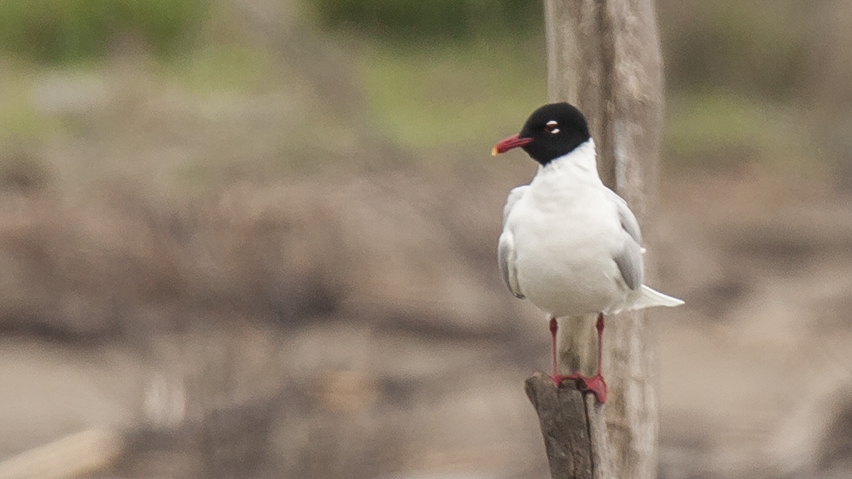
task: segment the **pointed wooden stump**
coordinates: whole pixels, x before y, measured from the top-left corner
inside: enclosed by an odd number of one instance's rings
[[[573,383],[567,382],[557,389],[550,377],[541,373],[537,373],[525,380],[525,390],[538,415],[553,479],[614,479],[608,436],[603,412],[605,406],[598,403],[594,395],[581,393]]]

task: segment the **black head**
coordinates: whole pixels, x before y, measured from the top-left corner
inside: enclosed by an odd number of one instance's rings
[[[544,105],[531,114],[519,134],[505,139],[497,144],[491,152],[496,155],[517,147],[521,147],[535,160],[543,165],[547,164],[552,160],[567,154],[590,138],[587,122],[582,113],[572,105],[563,102]]]

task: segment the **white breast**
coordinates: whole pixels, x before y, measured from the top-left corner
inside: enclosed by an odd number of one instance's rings
[[[615,312],[623,307],[630,291],[625,285],[613,256],[622,232],[615,204],[607,196],[605,187],[598,178],[594,163],[594,144],[582,146],[570,154],[556,160],[541,168],[522,197],[518,199],[505,219],[504,230],[512,237],[514,244],[514,266],[519,289],[534,305],[555,316],[574,316],[586,314]]]

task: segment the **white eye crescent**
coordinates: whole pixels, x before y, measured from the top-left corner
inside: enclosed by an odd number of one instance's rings
[[[548,122],[547,123],[545,127],[545,131],[552,134],[556,134],[559,133],[560,129],[558,127],[558,122],[552,120]]]

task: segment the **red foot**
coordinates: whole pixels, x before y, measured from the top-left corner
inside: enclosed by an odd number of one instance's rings
[[[576,381],[578,389],[583,392],[590,392],[595,395],[599,403],[604,404],[608,396],[608,387],[602,375],[598,374],[592,377],[588,377],[584,376],[579,373],[575,373],[570,375],[553,375],[551,377],[556,387],[560,386],[562,382],[569,380]]]

